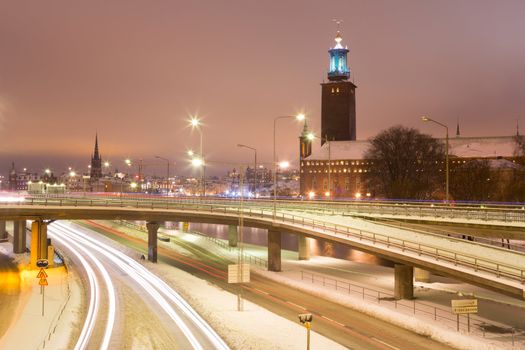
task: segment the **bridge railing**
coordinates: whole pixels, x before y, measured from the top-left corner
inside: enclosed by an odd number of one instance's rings
[[[320,201],[300,200],[278,199],[277,203],[278,209],[294,210],[315,211],[331,215],[335,214],[344,215],[355,214],[406,217],[421,217],[449,219],[477,220],[483,222],[491,221],[513,223],[525,223],[525,204],[497,204],[449,203],[434,203],[406,201],[401,202],[383,201]],[[165,197],[141,194],[110,195],[106,194],[79,194],[75,195],[32,195],[32,198],[64,198],[97,199],[152,202],[163,202],[197,204],[205,204],[239,206],[239,199],[212,197]],[[269,198],[264,199],[258,198],[245,200],[244,205],[248,207],[273,207],[273,201]]]
[[[467,267],[475,272],[485,272],[500,278],[502,277],[525,284],[525,266],[516,266],[484,257],[477,256],[462,252],[404,239],[396,238],[383,234],[356,229],[342,225],[282,212],[276,212],[276,219],[282,222],[297,225],[330,234],[339,237],[367,244],[373,246],[396,250],[406,255],[407,253],[421,257],[426,257],[436,261],[449,263],[455,266]],[[11,205],[36,205],[108,207],[129,207],[143,209],[170,209],[214,213],[221,213],[238,216],[242,213],[239,207],[225,205],[209,204],[198,202],[192,203],[177,201],[125,199],[115,200],[104,198],[31,198],[22,203],[7,203]],[[243,215],[270,221],[274,220],[272,211],[250,207],[243,210]],[[509,254],[519,254],[517,253],[502,249]],[[490,249],[498,250],[497,246]]]

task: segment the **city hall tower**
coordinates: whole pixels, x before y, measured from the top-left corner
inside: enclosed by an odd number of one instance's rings
[[[321,139],[323,144],[327,141],[341,141],[356,140],[356,110],[355,93],[356,85],[349,81],[350,77],[350,72],[347,61],[347,55],[349,50],[341,45],[342,39],[340,32],[338,30],[335,39],[336,45],[328,51],[330,58],[329,70],[327,76],[328,82],[321,84],[322,90],[321,125],[322,132]]]

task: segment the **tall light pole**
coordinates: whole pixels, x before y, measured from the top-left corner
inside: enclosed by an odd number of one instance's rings
[[[445,200],[447,204],[449,201],[449,135],[448,126],[437,121],[426,116],[421,116],[421,120],[425,122],[432,122],[440,126],[445,128],[446,132],[446,196]]]
[[[202,195],[204,198],[206,193],[205,174],[205,167],[203,155],[203,136],[200,119],[196,117],[192,117],[189,122],[192,129],[195,129],[199,132],[200,136],[200,157],[202,161],[201,176],[201,185]]]
[[[238,144],[237,146],[242,148],[246,148],[254,151],[254,180],[253,189],[254,197],[256,197],[257,189],[257,151],[255,148],[242,144]]]
[[[274,189],[273,204],[273,219],[276,220],[276,209],[277,187],[277,173],[276,175],[277,170],[276,147],[276,129],[277,121],[283,119],[289,119],[294,118],[299,121],[303,121],[305,118],[305,114],[299,114],[295,116],[279,116],[274,118],[273,135],[273,183]]]
[[[169,159],[158,156],[154,156],[158,159],[160,159],[166,161],[167,167],[167,174],[166,183],[166,187],[167,195],[169,192],[169,185],[170,167],[170,163]]]

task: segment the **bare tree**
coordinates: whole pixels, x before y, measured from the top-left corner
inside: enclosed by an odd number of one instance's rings
[[[456,167],[451,172],[450,190],[452,195],[456,200],[475,201],[481,201],[494,200],[498,192],[498,172],[491,169],[489,160],[471,160],[466,163]]]
[[[364,156],[373,162],[373,166],[370,172],[366,174],[365,179],[377,195],[389,198],[404,199],[410,198],[415,199],[429,199],[437,188],[444,188],[445,176],[444,163],[445,157],[444,144],[440,141],[415,129],[401,126],[394,126],[380,133],[372,139],[370,147]]]

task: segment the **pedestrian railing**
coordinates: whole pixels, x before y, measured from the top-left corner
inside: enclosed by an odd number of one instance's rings
[[[476,315],[467,315],[469,314],[455,315],[450,307],[437,306],[415,300],[397,299],[393,294],[375,289],[366,287],[362,285],[325,276],[301,270],[301,280],[349,295],[364,301],[376,303],[376,304],[393,309],[406,315],[421,316],[429,320],[433,320],[441,325],[446,324],[448,328],[469,332],[486,337],[499,338],[498,341],[502,341],[511,342],[513,345],[525,343],[525,333],[521,330],[516,330],[515,328],[500,324],[490,322]]]

